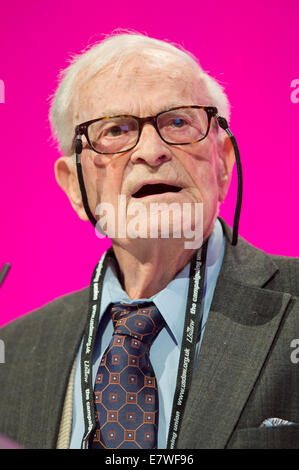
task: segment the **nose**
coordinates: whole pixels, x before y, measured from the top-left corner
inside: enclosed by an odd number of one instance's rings
[[[171,160],[171,150],[168,144],[165,143],[160,137],[158,133],[152,124],[146,123],[143,127],[138,144],[133,150],[131,157],[131,161],[134,163],[145,163],[152,167],[156,167],[161,165],[161,164]]]

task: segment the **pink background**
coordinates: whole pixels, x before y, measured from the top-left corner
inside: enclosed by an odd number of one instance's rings
[[[299,78],[298,55],[299,0],[269,1],[254,0],[249,2],[231,1],[172,0],[132,1],[115,0],[111,2],[88,0],[83,2],[62,0],[24,1],[1,2],[0,58],[0,77],[5,83],[5,103],[0,105],[1,135],[1,235],[0,268],[6,262],[11,262],[11,269],[0,291],[1,325],[34,309],[59,296],[88,285],[94,267],[107,244],[96,237],[90,223],[80,221],[55,181],[53,167],[58,151],[51,141],[48,120],[48,96],[55,91],[57,72],[66,66],[68,57],[117,28],[125,28],[142,32],[159,39],[165,39],[181,44],[198,57],[203,68],[224,84],[232,105],[231,131],[235,134],[240,148],[244,178],[244,193],[239,233],[248,241],[269,253],[299,257],[298,234],[298,125],[299,103],[291,102],[291,82]],[[237,187],[235,173],[229,195],[221,209],[221,216],[232,226]]]

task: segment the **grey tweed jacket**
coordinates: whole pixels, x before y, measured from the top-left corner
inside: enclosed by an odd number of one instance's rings
[[[291,342],[299,336],[299,259],[266,254],[240,237],[237,246],[233,246],[228,242],[232,235],[230,227],[219,216],[226,238],[226,246],[223,263],[216,286],[211,308],[182,423],[182,427],[177,447],[185,449],[208,448],[299,448],[299,367]],[[89,287],[62,297],[41,308],[12,322],[0,330],[0,337],[5,343],[6,363],[0,365],[0,432],[25,447],[34,449],[67,447],[71,428],[72,394],[73,383],[70,379],[73,366],[86,323]],[[259,427],[263,420],[272,417],[283,418],[296,424],[287,426]]]

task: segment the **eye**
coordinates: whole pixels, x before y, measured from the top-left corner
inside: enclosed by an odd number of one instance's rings
[[[106,130],[105,132],[107,136],[116,137],[122,136],[124,133],[128,132],[128,126],[126,125],[120,126],[116,125],[112,127],[107,129]]]
[[[181,128],[185,125],[187,124],[185,120],[181,118],[175,118],[170,122],[170,126],[177,128]]]

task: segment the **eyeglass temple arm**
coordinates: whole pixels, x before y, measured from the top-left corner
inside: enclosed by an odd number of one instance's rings
[[[233,230],[232,245],[236,245],[238,241],[238,231],[242,200],[243,186],[242,170],[239,149],[235,138],[228,126],[226,119],[216,114],[216,117],[219,125],[228,135],[232,143],[234,150],[237,168],[238,180],[238,189],[237,200],[234,219]],[[82,152],[82,143],[81,136],[77,130],[76,132],[76,140],[75,144],[76,150],[76,165],[79,184],[82,196],[82,200],[85,211],[91,223],[96,226],[97,222],[91,211],[89,207],[83,176],[82,168],[81,163],[80,156]]]
[[[228,135],[232,143],[235,155],[236,164],[237,168],[238,182],[238,186],[237,201],[235,211],[233,227],[232,245],[236,245],[238,241],[238,231],[240,215],[242,202],[243,186],[243,182],[241,162],[239,149],[236,140],[234,136],[230,130],[226,119],[216,114],[216,117],[219,125]]]
[[[81,161],[80,157],[82,152],[82,141],[81,136],[77,130],[76,132],[76,139],[75,143],[76,155],[76,162],[77,174],[80,188],[81,192],[83,205],[86,213],[91,223],[96,227],[97,221],[93,215],[89,207],[83,176]]]

